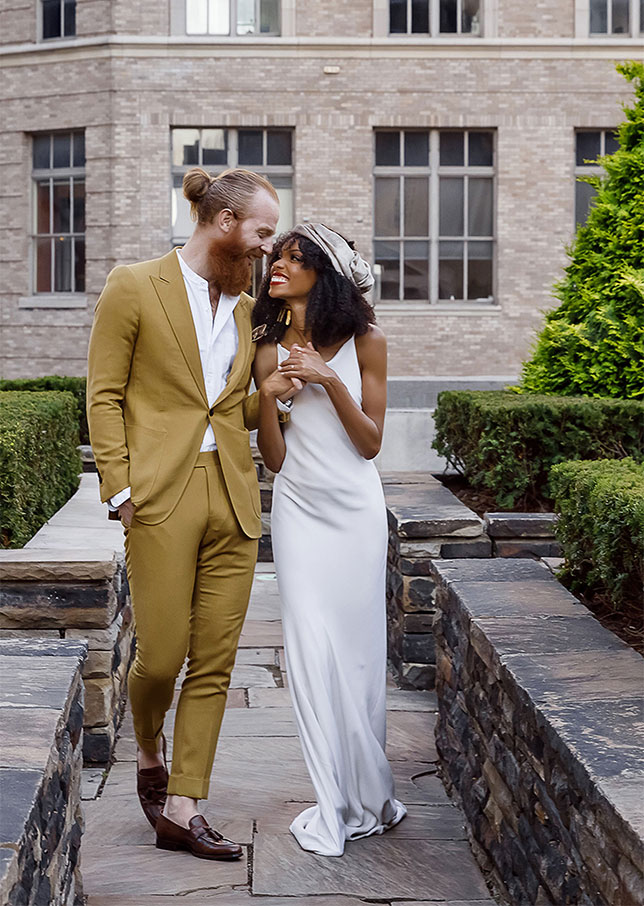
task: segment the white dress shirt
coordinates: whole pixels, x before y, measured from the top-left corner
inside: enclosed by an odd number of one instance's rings
[[[214,319],[211,308],[208,281],[202,277],[189,267],[177,249],[177,256],[183,277],[198,344],[206,392],[209,406],[213,405],[225,387],[238,349],[238,332],[233,313],[240,297],[221,294]],[[199,452],[216,450],[216,442],[212,426],[208,423]],[[132,495],[129,487],[110,498],[110,508],[116,509]]]

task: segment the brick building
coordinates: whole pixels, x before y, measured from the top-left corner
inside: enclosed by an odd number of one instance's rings
[[[400,378],[503,379],[517,374],[562,266],[577,217],[583,219],[591,191],[575,177],[590,170],[585,161],[610,150],[629,88],[614,69],[615,61],[644,57],[644,0],[317,0],[0,0],[0,263],[0,372],[5,378],[55,373],[82,374],[94,303],[113,265],[158,256],[186,238],[191,228],[180,190],[182,172],[197,161],[213,172],[239,163],[269,174],[282,198],[282,227],[303,219],[320,219],[347,234],[380,270],[376,313],[390,340],[390,373]]]

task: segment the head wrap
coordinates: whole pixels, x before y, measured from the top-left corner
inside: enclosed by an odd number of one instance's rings
[[[374,279],[369,265],[348,243],[341,235],[320,223],[297,224],[293,229],[293,232],[299,233],[315,243],[328,255],[335,270],[354,282],[362,293],[368,292],[374,286]]]

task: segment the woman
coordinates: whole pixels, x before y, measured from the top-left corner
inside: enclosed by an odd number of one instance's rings
[[[380,449],[386,403],[386,345],[383,333],[375,324],[371,307],[361,294],[373,285],[369,267],[340,235],[320,224],[299,225],[276,243],[254,312],[255,334],[263,337],[255,359],[255,378],[260,390],[260,421],[258,445],[268,468],[277,473],[273,490],[272,540],[283,613],[285,651],[290,688],[304,754],[318,802],[298,815],[290,828],[302,848],[326,856],[342,856],[346,841],[384,832],[404,818],[407,809],[395,799],[393,777],[384,752],[386,659],[385,581],[387,529],[383,491],[373,459]],[[277,397],[296,391],[287,423],[279,422]]]

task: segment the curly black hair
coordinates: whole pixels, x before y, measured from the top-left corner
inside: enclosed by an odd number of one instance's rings
[[[302,267],[315,270],[318,279],[308,295],[305,327],[311,330],[312,342],[315,348],[329,347],[353,335],[364,335],[375,320],[373,309],[354,282],[335,270],[328,255],[313,241],[293,230],[279,236],[270,255],[253,313],[253,327],[266,325],[263,341],[276,343],[282,339],[287,329],[286,324],[278,319],[283,304],[280,300],[271,298],[269,294],[272,264],[280,257],[282,250],[297,241],[302,257]]]

